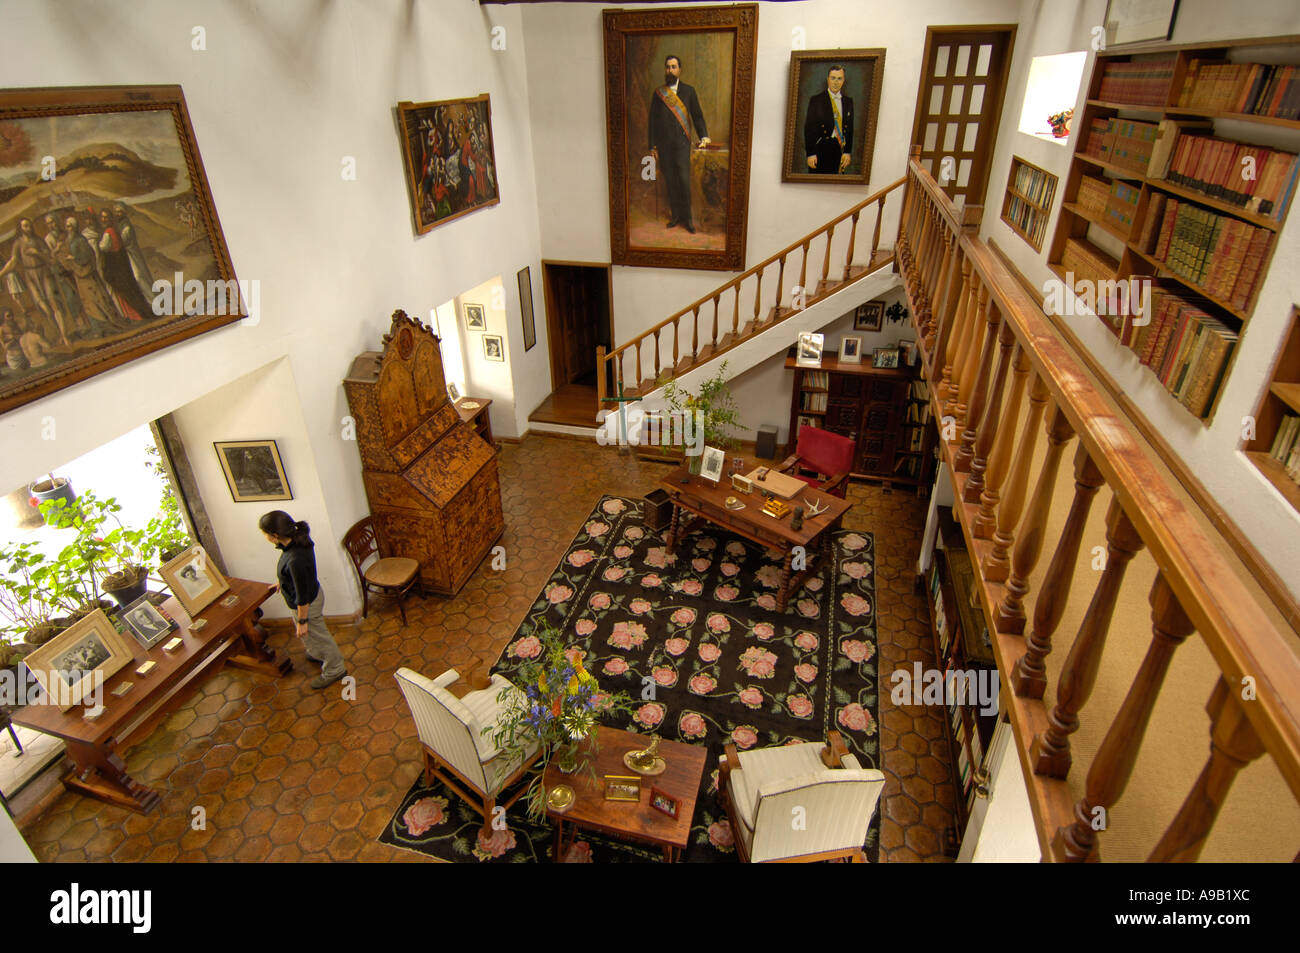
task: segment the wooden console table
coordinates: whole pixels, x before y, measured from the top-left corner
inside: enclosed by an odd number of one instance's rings
[[[495,445],[492,433],[490,417],[488,410],[492,401],[491,399],[467,396],[460,399],[456,402],[455,409],[461,420],[470,426],[495,450]],[[478,406],[472,407],[466,407],[467,402]]]
[[[130,743],[146,735],[183,700],[182,690],[223,663],[277,677],[292,671],[292,660],[268,647],[254,620],[254,613],[277,589],[268,583],[232,578],[229,591],[198,615],[208,623],[198,634],[190,630],[190,619],[173,595],[162,606],[180,627],[167,637],[180,636],[184,643],[172,653],[164,651],[161,644],[146,650],[128,634],[122,637],[123,644],[134,649],[135,660],[104,682],[102,702],[106,710],[95,720],[84,719],[85,705],[77,705],[64,712],[56,705],[34,702],[12,713],[14,723],[62,738],[75,766],[62,779],[67,788],[97,799],[147,814],[160,804],[161,795],[130,777],[120,756]],[[153,660],[157,666],[144,677],[134,671],[146,660]],[[135,687],[125,696],[113,696],[112,691],[128,681]],[[227,607],[221,603],[231,595],[240,597],[235,605]]]
[[[784,613],[789,595],[797,590],[811,572],[816,549],[820,549],[828,564],[832,561],[831,532],[839,527],[844,515],[852,506],[846,500],[812,489],[804,489],[787,503],[808,509],[810,497],[828,505],[827,510],[815,517],[806,517],[799,530],[791,529],[791,513],[779,519],[762,513],[764,499],[757,491],[747,496],[732,488],[728,474],[731,459],[728,455],[723,470],[724,476],[716,483],[699,476],[690,475],[684,465],[675,469],[659,482],[674,505],[671,528],[666,543],[667,553],[673,553],[678,542],[703,522],[710,522],[783,555],[783,566],[776,597],[777,611]],[[807,565],[797,575],[793,573],[795,547],[803,547]],[[744,504],[744,509],[732,510],[724,504],[731,495]]]

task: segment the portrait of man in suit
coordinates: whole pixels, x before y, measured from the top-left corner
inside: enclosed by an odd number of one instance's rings
[[[810,98],[803,131],[806,162],[809,171],[818,174],[839,174],[847,170],[852,157],[854,118],[852,98],[844,93],[845,69],[841,64],[830,66],[826,76],[826,88]]]
[[[695,89],[681,80],[682,66],[679,56],[670,54],[664,60],[664,84],[655,89],[649,109],[649,146],[659,172],[666,181],[670,207],[668,229],[681,226],[689,233],[695,233],[691,204],[691,152],[698,137],[698,148],[705,148],[710,142],[705,119]]]

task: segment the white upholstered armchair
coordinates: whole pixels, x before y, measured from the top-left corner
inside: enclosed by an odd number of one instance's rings
[[[882,771],[862,768],[846,750],[838,732],[830,732],[830,751],[826,758],[840,767],[828,767],[821,754],[828,746],[820,742],[781,746],[738,753],[733,744],[727,744],[719,766],[719,794],[726,805],[740,859],[750,862],[787,861],[814,861],[838,858],[865,863],[862,846],[885,781]]]
[[[425,754],[424,782],[427,786],[436,776],[484,817],[484,831],[489,831],[494,807],[505,790],[517,782],[541,754],[537,746],[510,759],[492,744],[490,729],[485,735],[482,728],[494,726],[503,704],[497,700],[503,688],[518,692],[507,679],[498,674],[493,675],[489,686],[458,698],[447,689],[461,677],[454,668],[432,680],[408,668],[400,668],[395,676],[411,710]],[[518,790],[500,804],[508,809],[528,788],[521,784]]]

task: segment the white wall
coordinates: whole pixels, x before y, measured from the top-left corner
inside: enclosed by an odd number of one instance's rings
[[[489,411],[494,435],[517,436],[520,432],[516,427],[516,405],[512,375],[513,354],[507,321],[506,294],[500,275],[467,291],[456,300],[456,308],[465,372],[465,394],[492,399]],[[480,304],[484,310],[486,330],[467,330],[464,321],[464,307],[465,303]],[[484,348],[484,335],[495,335],[502,338],[504,362],[486,359]],[[519,330],[518,351],[522,352],[522,329]]]
[[[902,8],[851,0],[811,0],[761,5],[759,11],[746,267],[764,259],[904,175],[927,25],[1014,22],[1020,4],[1006,0],[976,0],[961,3],[918,0]],[[523,20],[530,51],[528,81],[541,228],[543,257],[560,260],[610,261],[603,47],[601,6],[592,4],[544,4],[524,9]],[[887,51],[870,184],[864,186],[781,183],[791,45],[794,28],[802,28],[808,49],[885,47]],[[619,345],[732,278],[732,273],[617,266],[613,270],[614,343]],[[897,205],[882,229],[882,243],[892,245],[897,226]]]
[[[1242,338],[1213,422],[1207,428],[1169,396],[1153,375],[1090,314],[1066,319],[1084,343],[1262,553],[1294,594],[1300,597],[1300,515],[1238,450],[1243,418],[1256,412],[1294,302],[1300,302],[1300,271],[1293,266],[1300,257],[1300,217],[1293,209],[1279,238],[1268,275]],[[1067,149],[1017,131],[1015,122],[1003,122],[993,162],[982,236],[993,239],[1039,288],[1055,278],[1046,265],[1058,214],[1050,220],[1043,252],[1037,254],[998,218],[1000,203],[991,197],[1003,195],[1013,152],[1061,178],[1055,203],[1058,213],[1070,159],[1083,123],[1076,119]],[[1026,0],[1021,4],[1020,23],[1004,116],[1018,116],[1031,56],[1078,50],[1090,52],[1085,77],[1090,74],[1096,56],[1091,46],[1092,28],[1102,22],[1107,0]],[[1211,42],[1229,38],[1300,34],[1300,7],[1282,0],[1236,4],[1229,9],[1217,0],[1184,0],[1179,5],[1172,38],[1174,43]],[[1277,131],[1252,123],[1220,123],[1220,134],[1266,141]],[[1297,143],[1293,132],[1276,143],[1294,151]],[[1075,115],[1081,117],[1086,88],[1081,89]]]
[[[356,445],[340,436],[347,407],[340,383],[356,353],[377,348],[395,307],[426,319],[432,307],[496,275],[512,276],[526,264],[540,274],[540,245],[528,120],[527,75],[519,10],[513,7],[360,0],[343,4],[290,0],[259,4],[157,0],[8,0],[4,10],[4,56],[0,58],[0,87],[176,83],[181,84],[237,276],[260,281],[261,321],[256,327],[232,326],[155,353],[0,417],[0,486],[11,487],[283,357],[293,385],[284,397],[302,408],[303,443],[294,450],[295,491],[308,471],[319,474],[319,499],[312,502],[319,539],[334,538],[367,510]],[[501,203],[415,237],[393,110],[396,102],[466,97],[489,92]],[[231,524],[215,527],[227,556],[240,567],[261,538],[249,538],[242,510]],[[515,361],[518,374],[546,367],[544,323],[539,321],[539,347]],[[516,294],[509,293],[511,352],[522,356]],[[41,441],[42,419],[56,418],[58,440]],[[492,25],[504,25],[505,50],[491,50]],[[191,49],[192,29],[200,25],[206,32],[206,51]],[[342,179],[345,156],[356,158],[356,181]],[[518,414],[512,427],[499,423],[502,433],[521,432]]]

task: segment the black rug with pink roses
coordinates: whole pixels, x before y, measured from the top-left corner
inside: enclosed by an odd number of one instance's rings
[[[828,730],[837,728],[863,767],[879,767],[873,537],[845,530],[833,534],[835,566],[809,578],[781,615],[774,606],[781,565],[772,553],[710,525],[683,540],[674,556],[666,554],[663,535],[646,527],[643,501],[604,496],[581,529],[494,669],[506,676],[541,650],[535,632],[545,623],[566,634],[606,690],[626,692],[638,701],[632,715],[612,719],[613,726],[708,747],[708,757],[685,859],[690,862],[736,861],[730,824],[716,798],[717,762],[727,740],[744,749],[824,739]],[[378,839],[450,861],[550,862],[553,838],[549,824],[529,821],[522,798],[507,814],[508,828],[481,838],[481,818],[442,784],[426,787],[418,780]],[[640,862],[662,859],[659,849],[581,833],[567,860]],[[870,860],[876,860],[879,824],[877,813],[864,846]]]

